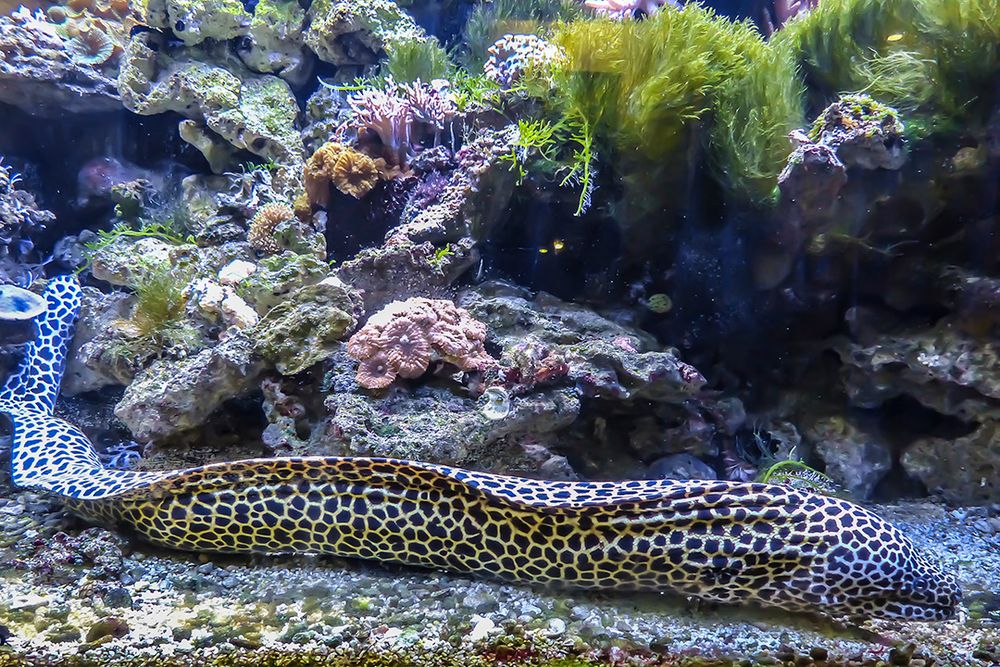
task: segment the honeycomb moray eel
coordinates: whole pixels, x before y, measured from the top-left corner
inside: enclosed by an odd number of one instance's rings
[[[155,544],[196,552],[317,553],[408,564],[497,577],[517,582],[555,583],[593,589],[669,591],[723,603],[748,603],[855,618],[889,617],[935,621],[952,617],[962,598],[955,580],[926,558],[900,531],[865,509],[843,500],[776,485],[706,481],[655,480],[610,482],[539,481],[481,473],[423,463],[377,458],[279,458],[246,460],[175,471],[139,472],[105,468],[82,431],[52,414],[80,300],[80,288],[73,277],[51,279],[45,294],[49,309],[37,319],[38,333],[19,369],[0,390],[0,407],[13,422],[12,471],[14,484],[53,493],[78,515],[107,525],[129,527]]]

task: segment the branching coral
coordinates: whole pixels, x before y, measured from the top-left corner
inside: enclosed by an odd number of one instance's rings
[[[20,179],[19,175],[3,165],[3,157],[0,155],[0,256],[18,263],[26,262],[34,246],[32,236],[45,230],[46,226],[55,220],[55,215],[49,211],[38,208],[33,194],[15,187]],[[8,267],[2,266],[2,273],[8,273]],[[17,267],[18,272],[24,267]]]
[[[286,204],[272,202],[260,208],[251,221],[247,239],[252,247],[264,253],[271,254],[279,252],[282,248],[275,237],[275,230],[281,222],[295,218],[295,213],[291,207]]]
[[[428,299],[419,297],[391,303],[370,318],[363,328],[352,336],[347,345],[348,353],[360,362],[357,374],[358,384],[369,389],[387,388],[397,377],[416,378],[423,374],[433,360],[440,359],[466,371],[482,371],[492,368],[496,362],[485,350],[486,326],[449,301]]]

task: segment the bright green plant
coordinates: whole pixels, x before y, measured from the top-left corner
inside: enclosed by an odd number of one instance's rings
[[[593,139],[585,119],[568,116],[555,123],[546,119],[519,119],[518,124],[518,140],[508,153],[499,158],[509,165],[509,170],[517,172],[519,185],[531,170],[557,180],[562,187],[580,187],[580,194],[575,214],[580,215],[589,208],[594,184],[592,176],[596,156],[593,150]]]
[[[409,83],[419,79],[425,82],[446,77],[453,66],[447,53],[433,37],[391,42],[386,45],[387,58],[384,71],[399,83]]]
[[[997,95],[992,84],[1000,72],[1000,0],[824,0],[818,7],[778,32],[772,42],[790,50],[800,65],[814,95],[813,106],[818,109],[841,93],[863,91],[905,113],[909,135],[919,137],[973,127],[983,122]]]
[[[737,196],[754,202],[771,198],[776,178],[790,150],[787,133],[802,123],[802,90],[791,55],[766,44],[750,24],[733,23],[694,3],[681,10],[662,11],[644,21],[580,20],[560,26],[553,39],[566,51],[566,63],[556,70],[554,90],[561,113],[583,126],[592,149],[607,151],[640,209],[662,209],[661,194],[683,180],[687,156],[694,149],[704,153],[721,183]]]
[[[137,273],[133,287],[135,300],[133,312],[128,322],[130,332],[139,338],[145,338],[160,342],[166,342],[173,338],[176,331],[182,327],[185,322],[186,289],[188,276],[182,271],[178,271],[168,261],[160,262],[143,262],[141,268]]]

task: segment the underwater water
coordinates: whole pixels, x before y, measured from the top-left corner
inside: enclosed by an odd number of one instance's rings
[[[998,0],[240,0],[0,0],[0,411],[6,416],[0,442],[0,665],[687,666],[980,666],[1000,664],[1000,9]]]

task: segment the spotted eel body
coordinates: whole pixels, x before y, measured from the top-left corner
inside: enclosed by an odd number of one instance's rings
[[[847,501],[777,485],[705,481],[652,480],[612,482],[540,481],[474,472],[444,466],[391,459],[321,457],[254,459],[174,471],[142,472],[105,469],[84,433],[52,415],[68,344],[79,306],[80,290],[74,278],[52,279],[45,293],[50,308],[38,321],[39,332],[18,372],[0,389],[0,407],[13,421],[12,471],[14,484],[44,490],[61,498],[76,514],[108,525],[129,527],[154,543],[196,552],[317,553],[418,565],[521,582],[555,583],[586,588],[669,591],[725,603],[754,603],[798,611],[816,611],[839,616],[939,620],[951,617],[962,599],[956,581],[918,551],[904,534],[869,511]]]

